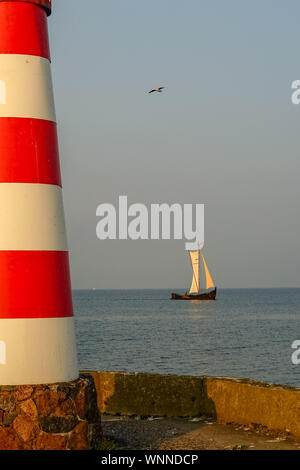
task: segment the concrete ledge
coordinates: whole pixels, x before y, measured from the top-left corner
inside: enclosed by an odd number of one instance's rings
[[[244,379],[214,378],[205,378],[206,390],[207,397],[214,403],[215,409],[215,414],[219,422],[225,423],[232,422],[242,424],[256,424],[264,426],[271,430],[287,432],[300,437],[300,389],[284,386],[269,384]]]
[[[115,372],[87,371],[93,376],[98,396],[98,406],[101,413],[128,415],[163,416],[174,417],[207,415],[222,423],[255,424],[276,432],[286,432],[296,436],[300,436],[300,389],[291,387],[258,382],[248,379],[238,379],[222,377],[201,377]]]

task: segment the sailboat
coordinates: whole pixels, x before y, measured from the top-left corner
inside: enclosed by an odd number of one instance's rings
[[[193,278],[191,286],[189,293],[186,292],[184,295],[173,293],[171,295],[171,300],[216,300],[216,293],[217,289],[212,278],[203,254],[200,249],[196,251],[189,251],[189,254],[192,266],[193,272]],[[200,293],[200,267],[201,257],[202,259],[205,272],[206,282],[206,292]]]

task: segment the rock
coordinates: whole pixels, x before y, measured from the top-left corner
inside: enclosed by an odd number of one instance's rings
[[[49,417],[43,417],[39,419],[40,424],[41,428],[44,432],[53,433],[66,433],[71,431],[78,423],[78,418],[74,416],[63,417],[51,416]]]
[[[49,390],[41,390],[39,393],[34,396],[34,400],[36,405],[39,416],[48,416],[53,413],[57,407],[59,403],[59,398],[57,394]]]
[[[34,420],[28,416],[24,415],[20,415],[14,420],[13,424],[13,428],[16,432],[20,439],[21,439],[25,442],[27,442],[33,440],[38,435],[40,430],[37,421]]]
[[[85,379],[86,380],[82,379],[83,385],[80,389],[75,398],[75,403],[77,412],[80,419],[85,419],[92,423],[100,421],[100,413],[97,404],[97,393],[93,381]]]
[[[15,407],[15,399],[12,393],[8,392],[6,392],[0,394],[0,409],[6,411],[12,411]]]
[[[65,399],[67,400],[61,401],[63,402],[59,405],[58,405],[53,414],[55,416],[61,416],[72,415],[77,416],[75,404],[73,400],[70,398]]]
[[[13,422],[17,415],[17,413],[15,409],[11,411],[8,411],[4,412],[3,421],[2,425],[3,424],[5,426],[10,426]]]
[[[26,415],[30,416],[32,418],[37,418],[38,414],[37,408],[33,400],[31,399],[27,399],[29,400],[24,401],[20,404],[20,408],[22,412]]]
[[[103,438],[103,435],[101,423],[98,422],[98,423],[89,424],[88,429],[88,437],[90,445],[92,449],[96,449]]]
[[[87,422],[83,421],[78,424],[73,430],[70,434],[68,440],[68,449],[73,450],[88,450],[91,448],[90,447],[87,436],[88,436],[88,426]]]
[[[23,444],[16,434],[15,433],[11,428],[2,428],[4,427],[0,428],[0,450],[23,450],[24,448]]]
[[[66,450],[67,446],[67,441],[66,437],[61,435],[53,434],[42,433],[34,442],[33,445],[33,449],[36,450]]]
[[[72,398],[68,397],[65,392],[58,390],[50,389],[43,393],[39,392],[34,398],[38,412],[39,416],[58,416],[75,415],[76,411],[75,404]]]
[[[22,401],[27,399],[30,398],[33,392],[33,387],[24,385],[22,386],[18,386],[16,387],[15,396],[16,401]]]
[[[0,386],[0,449],[13,450],[36,450],[91,449],[91,442],[96,443],[98,438],[102,435],[100,420],[100,415],[97,405],[97,398],[93,380],[91,376],[85,375],[76,380],[67,383],[25,386]],[[79,412],[83,418],[78,417]],[[77,404],[74,403],[77,396]]]
[[[75,398],[77,391],[77,387],[72,386],[72,384],[64,383],[62,384],[58,384],[57,391],[60,393],[65,395],[65,397],[70,397],[73,399]]]

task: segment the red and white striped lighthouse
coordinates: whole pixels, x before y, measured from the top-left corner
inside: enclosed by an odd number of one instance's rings
[[[78,377],[78,373],[70,278],[58,151],[56,120],[51,75],[47,23],[47,17],[51,12],[51,0],[0,0],[0,302],[0,385],[40,384],[71,381]]]

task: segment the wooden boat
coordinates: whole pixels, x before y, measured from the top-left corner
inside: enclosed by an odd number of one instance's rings
[[[189,251],[189,254],[192,266],[193,272],[193,279],[191,287],[189,293],[187,292],[183,295],[175,293],[171,293],[171,300],[216,300],[216,295],[217,289],[212,278],[207,265],[203,254],[200,250],[194,251]],[[200,290],[200,263],[202,257],[205,272],[206,282],[206,291],[201,293]]]

